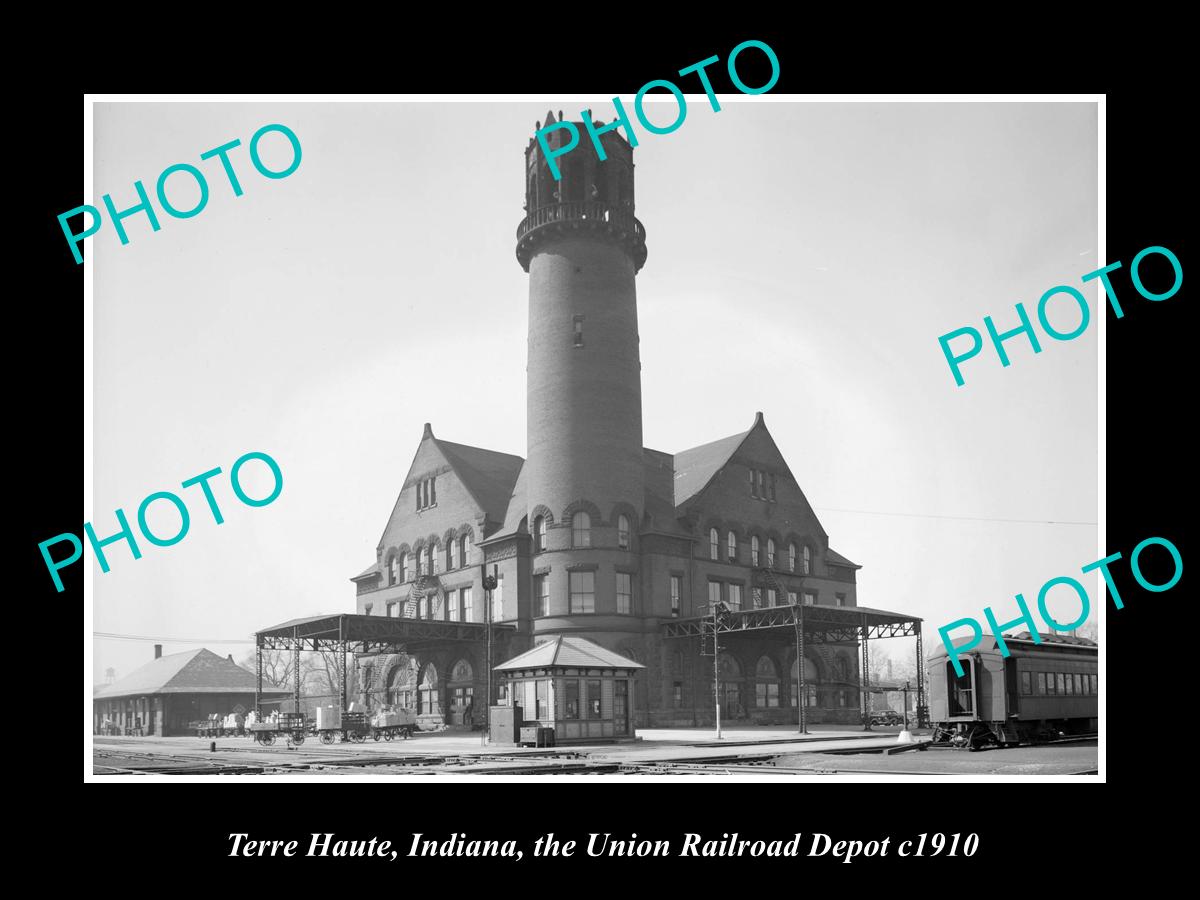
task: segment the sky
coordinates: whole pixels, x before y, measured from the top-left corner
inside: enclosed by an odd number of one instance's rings
[[[1079,280],[1104,263],[1097,256],[1097,115],[1094,103],[820,103],[724,97],[718,114],[698,95],[681,127],[670,135],[637,134],[636,202],[650,253],[637,280],[645,444],[670,453],[749,429],[759,410],[837,551],[858,563],[858,604],[922,616],[928,653],[942,624],[994,607],[1001,622],[1016,616],[1016,592],[1034,606],[1040,585],[1059,574],[1079,577],[1097,606],[1097,575],[1078,572],[1097,557],[1097,284]],[[189,503],[191,530],[176,546],[107,547],[111,570],[103,575],[89,547],[83,564],[94,566],[93,631],[142,639],[96,638],[92,677],[127,674],[152,658],[155,641],[169,654],[201,646],[240,659],[253,649],[253,632],[298,616],[354,611],[353,576],[369,564],[428,420],[439,438],[525,456],[527,277],[514,257],[515,230],[522,218],[524,149],[548,109],[613,118],[603,101],[549,99],[534,103],[97,103],[94,114],[94,206],[109,192],[118,210],[136,204],[135,179],[152,192],[160,171],[189,162],[208,176],[210,202],[193,218],[125,219],[130,242],[122,247],[110,221],[86,245],[94,275],[94,495],[85,513],[101,537],[117,532],[117,507],[134,522],[139,502],[154,491],[175,490]],[[1042,338],[1040,355],[1020,336],[1005,344],[1013,364],[1003,369],[990,347],[963,366],[965,386],[956,387],[937,337],[992,316],[1000,329],[1016,327],[1018,301],[1035,317],[1038,298],[1056,284],[1079,288],[1094,312],[1087,332],[1068,343]],[[272,181],[256,173],[246,153],[251,134],[269,123],[284,123],[300,138],[303,159],[293,175]],[[233,461],[253,450],[277,460],[285,483],[278,500],[258,509],[237,502],[227,479]],[[245,193],[236,198],[218,164],[199,155],[237,137],[243,144],[230,155]],[[213,488],[226,521],[215,524],[198,490],[179,483],[219,465]],[[265,164],[280,170],[291,160],[287,140],[273,133],[260,144]],[[184,210],[199,196],[186,175],[173,175],[168,197]],[[180,522],[167,503],[153,505],[149,526],[169,536]],[[243,484],[253,497],[270,492],[270,477],[248,464]],[[1077,325],[1079,312],[1060,300],[1049,318],[1061,332]],[[1059,590],[1049,607],[1064,622],[1075,618],[1079,604]],[[652,120],[670,121],[672,110],[648,105]]]

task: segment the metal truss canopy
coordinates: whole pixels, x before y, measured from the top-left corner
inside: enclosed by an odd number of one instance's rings
[[[731,612],[717,623],[717,634],[733,634],[743,632],[802,628],[806,642],[819,643],[853,642],[864,638],[871,639],[920,635],[921,618],[887,611],[858,607],[840,607],[787,605]],[[714,621],[712,615],[670,620],[661,624],[661,635],[666,638],[684,638],[711,635]]]
[[[366,653],[404,646],[409,652],[445,642],[482,643],[486,641],[489,624],[474,622],[458,622],[346,614],[340,614],[292,620],[256,633],[256,645],[263,649],[296,651],[343,650]],[[491,624],[493,638],[516,630],[512,625]]]

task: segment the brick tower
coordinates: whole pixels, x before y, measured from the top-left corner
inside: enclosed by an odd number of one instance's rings
[[[635,541],[645,505],[639,346],[635,277],[647,258],[644,228],[634,216],[634,175],[631,146],[615,129],[600,135],[607,159],[599,160],[583,124],[573,122],[580,138],[576,149],[556,159],[562,178],[555,181],[537,141],[531,139],[526,151],[526,217],[518,228],[516,256],[529,275],[529,337],[527,379],[527,459],[525,469],[528,524],[531,533],[542,523],[544,534],[534,534],[535,569],[540,553],[551,570],[549,615],[569,613],[567,567],[590,567],[595,574],[595,613],[615,612],[616,568],[636,571]],[[579,534],[572,534],[572,516],[586,511],[591,531],[586,547]],[[569,141],[569,130],[561,127],[547,136],[553,150]],[[617,532],[621,515],[629,523],[628,540]],[[546,125],[562,119],[547,113]]]

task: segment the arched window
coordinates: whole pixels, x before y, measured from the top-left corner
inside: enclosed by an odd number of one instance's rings
[[[534,548],[535,552],[543,552],[546,548],[546,537],[547,525],[545,516],[539,516],[535,518],[534,527]]]
[[[711,528],[709,533],[710,555],[711,560],[718,560],[719,556],[719,536],[717,528]]]
[[[416,618],[419,620],[424,620],[428,618],[428,607],[427,598],[425,595],[421,595],[417,600],[416,609]]]
[[[397,557],[393,556],[390,561],[389,568],[389,584],[394,584],[398,583],[398,561]]]
[[[427,663],[422,673],[418,690],[419,698],[419,703],[418,712],[425,715],[441,715],[439,696],[438,679],[438,673],[433,663]]]
[[[802,574],[807,575],[811,574],[811,552],[809,547],[806,544],[803,548],[803,557]]]
[[[850,683],[850,667],[847,659],[843,656],[838,656],[833,663],[833,679],[835,682],[846,683]]]
[[[440,571],[439,560],[436,545],[431,542],[428,547],[428,574],[436,574]]]
[[[772,568],[775,566],[776,546],[774,539],[768,539],[767,546],[767,566]]]
[[[591,539],[590,530],[591,526],[590,517],[588,513],[584,511],[577,511],[572,518],[572,545],[575,547],[589,547],[591,544]]]
[[[761,707],[779,707],[779,682],[778,671],[774,662],[769,656],[763,655],[758,660],[755,673],[756,681],[755,687],[756,697],[756,706]]]
[[[728,560],[731,562],[736,562],[737,558],[737,539],[735,534],[731,529],[727,535],[727,544]]]
[[[473,682],[473,669],[469,661],[465,659],[459,659],[452,668],[451,682]]]
[[[407,552],[401,552],[398,557],[398,579],[399,583],[403,583],[408,580],[407,565]]]
[[[423,558],[425,555],[424,549],[419,547],[414,551],[415,563],[415,577],[420,578],[423,573]]]
[[[464,535],[459,539],[460,547],[460,557],[462,566],[466,566],[470,564],[469,554],[471,549],[472,543],[471,535],[469,533]]]
[[[795,573],[797,558],[797,549],[795,543],[789,543],[788,548],[788,570]]]
[[[388,675],[385,703],[400,708],[415,709],[416,703],[415,689],[416,685],[416,663],[414,659],[408,663],[394,666]]]
[[[446,543],[447,570],[451,571],[457,568],[455,556],[455,542],[453,538],[449,538]]]
[[[618,518],[618,545],[619,549],[628,550],[630,547],[630,523],[628,517],[622,514]]]
[[[756,567],[760,565],[760,542],[758,536],[754,534],[751,541],[751,564]]]
[[[811,708],[817,706],[817,693],[818,673],[815,663],[810,659],[806,657],[804,661],[804,675],[806,700],[806,706]],[[797,706],[797,699],[796,690],[798,675],[798,668],[794,659],[790,674],[792,687],[790,691],[791,698],[790,702],[793,707]]]

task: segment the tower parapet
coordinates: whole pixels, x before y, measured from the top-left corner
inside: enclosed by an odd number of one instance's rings
[[[523,269],[528,273],[530,261],[537,248],[560,237],[591,235],[616,243],[628,252],[634,264],[635,273],[641,269],[647,258],[645,226],[634,216],[634,175],[631,146],[618,132],[610,131],[598,136],[606,158],[602,161],[596,153],[574,153],[560,162],[561,178],[555,179],[537,141],[531,138],[526,151],[526,218],[518,225],[516,256]],[[564,130],[556,130],[547,137],[551,150],[559,149],[566,140]],[[546,125],[557,122],[552,111],[547,113]],[[577,122],[577,133],[586,134],[585,125]]]

